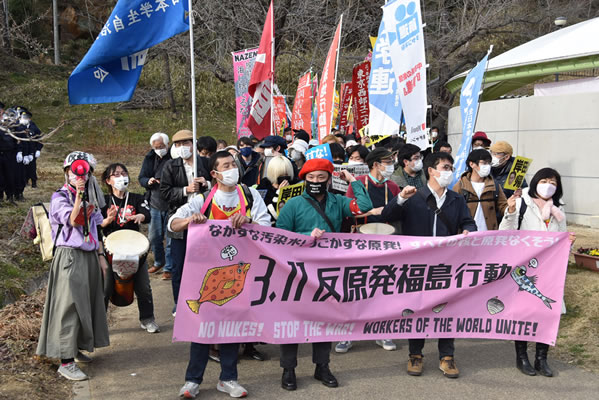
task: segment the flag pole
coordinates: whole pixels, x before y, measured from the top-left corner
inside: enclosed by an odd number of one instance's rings
[[[274,115],[273,111],[274,103],[274,99],[273,95],[274,89],[274,56],[275,48],[274,25],[274,0],[271,0],[272,9],[271,22],[271,33],[272,37],[271,44],[271,67],[270,65],[271,71],[271,82],[270,105],[270,114],[271,112],[270,120],[271,118],[270,125],[270,135],[273,136],[274,126]]]
[[[330,118],[329,123],[327,129],[330,132],[332,128],[333,117],[334,101],[335,94],[336,90],[337,76],[339,57],[339,51],[341,42],[342,34],[342,28],[343,14],[341,14],[339,25],[339,33],[340,33],[339,37],[338,46],[336,52],[336,59],[335,72],[333,84],[332,99],[332,105]]]
[[[189,14],[188,13],[189,19],[190,47],[191,69],[191,90],[192,112],[192,122],[193,144],[192,152],[193,158],[193,177],[197,179],[197,137],[196,124],[197,120],[196,107],[195,78],[194,46],[193,29],[193,7],[192,0],[188,0]]]

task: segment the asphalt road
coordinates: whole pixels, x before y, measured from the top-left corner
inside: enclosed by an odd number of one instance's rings
[[[550,350],[550,364],[556,374],[553,378],[525,376],[515,368],[514,342],[482,340],[456,340],[456,361],[461,374],[459,379],[446,379],[439,370],[435,340],[428,341],[424,350],[424,374],[418,378],[406,375],[407,342],[399,339],[397,351],[385,351],[373,342],[357,342],[347,354],[331,354],[331,369],[341,385],[334,389],[328,388],[312,378],[314,367],[311,361],[311,346],[300,345],[297,373],[299,389],[294,392],[285,391],[280,386],[282,370],[279,366],[279,350],[277,345],[258,346],[270,358],[263,362],[241,358],[238,368],[240,382],[249,392],[250,397],[264,399],[321,399],[333,396],[337,399],[390,399],[399,398],[422,399],[531,399],[558,399],[599,400],[599,376],[552,359]],[[156,320],[161,327],[161,333],[148,334],[139,327],[137,305],[113,310],[110,331],[111,346],[92,353],[93,362],[81,368],[89,374],[91,380],[76,384],[76,400],[135,399],[176,399],[183,383],[189,352],[189,343],[171,343],[174,319],[171,315],[172,299],[170,282],[160,280],[154,275],[151,280],[154,296]],[[228,395],[216,391],[220,367],[210,360],[198,398],[203,399],[227,399]],[[528,352],[531,360],[534,355],[532,349]]]

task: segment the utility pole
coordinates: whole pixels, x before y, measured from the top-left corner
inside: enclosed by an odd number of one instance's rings
[[[54,61],[55,65],[60,65],[60,48],[59,37],[58,14],[58,9],[57,0],[53,0],[53,18],[54,40]],[[4,0],[5,2],[8,0]]]
[[[9,19],[8,0],[3,0],[3,13],[5,18],[4,23],[4,31],[3,33],[5,45],[4,45],[6,49],[10,52],[12,52],[10,40],[9,23]]]

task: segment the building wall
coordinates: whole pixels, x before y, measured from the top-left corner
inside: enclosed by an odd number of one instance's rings
[[[599,93],[558,96],[531,97],[481,102],[476,129],[486,132],[492,141],[504,140],[510,143],[514,149],[514,155],[521,155],[533,159],[527,178],[528,182],[538,170],[544,167],[552,167],[561,173],[565,194],[563,199],[569,222],[591,226],[591,216],[599,216]],[[453,107],[449,114],[448,135],[455,154],[458,150],[461,137],[461,116],[459,107]]]

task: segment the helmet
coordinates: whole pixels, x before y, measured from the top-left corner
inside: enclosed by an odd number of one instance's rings
[[[10,108],[5,110],[3,115],[2,116],[2,123],[5,125],[9,125],[18,124],[19,119],[19,115],[15,109],[14,108]]]
[[[70,153],[65,159],[63,164],[63,168],[71,168],[72,172],[78,175],[85,175],[92,170],[91,164],[92,164],[90,155],[87,153],[79,151],[75,151]]]

